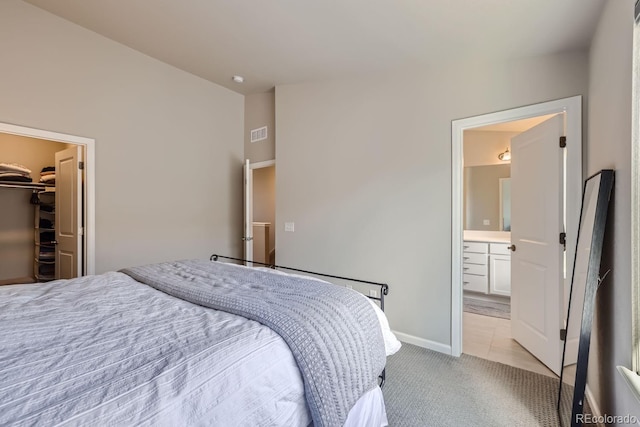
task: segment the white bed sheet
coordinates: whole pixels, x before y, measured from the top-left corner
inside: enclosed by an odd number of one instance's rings
[[[384,400],[382,391],[380,387],[376,387],[363,395],[352,408],[343,427],[383,427],[388,426],[388,422]]]
[[[306,425],[311,421],[304,399],[302,380],[292,355],[284,341],[267,327],[245,318],[183,302],[137,282],[122,273],[109,273],[99,276],[45,284],[4,286],[0,291],[0,425],[142,425],[165,426],[188,425],[239,426],[281,425],[285,426]]]

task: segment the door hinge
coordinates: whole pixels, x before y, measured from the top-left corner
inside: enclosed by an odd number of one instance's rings
[[[567,144],[566,141],[566,136],[561,136],[559,139],[559,144],[560,148],[565,148]]]
[[[560,329],[560,339],[561,341],[565,341],[566,340],[567,330],[565,329]]]
[[[565,232],[561,232],[559,236],[559,243],[563,245],[563,246],[566,251],[566,234]]]
[[[84,163],[85,162],[81,161],[79,162],[78,163],[78,167],[80,170],[84,170]]]

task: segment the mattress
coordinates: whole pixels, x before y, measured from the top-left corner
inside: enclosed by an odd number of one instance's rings
[[[287,344],[273,331],[257,322],[225,312],[210,309],[171,297],[120,273],[114,273],[39,284],[5,286],[0,288],[0,387],[0,425],[121,425],[306,426],[312,422],[306,404],[302,378]],[[346,425],[357,425],[368,419],[367,425],[387,425],[382,395],[379,387],[364,395],[349,414]]]

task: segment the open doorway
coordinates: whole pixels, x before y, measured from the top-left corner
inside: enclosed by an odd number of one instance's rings
[[[265,263],[273,265],[276,263],[275,238],[275,192],[276,188],[275,179],[276,167],[274,163],[273,165],[254,168],[253,173],[253,211],[254,261]]]
[[[548,242],[546,252],[559,257],[558,264],[564,263],[563,248],[559,248],[561,233],[566,233],[566,264],[557,275],[544,273],[546,266],[537,267],[542,276],[550,276],[558,295],[545,301],[546,307],[522,308],[523,304],[515,302],[518,307],[508,324],[502,327],[502,332],[514,322],[513,317],[525,318],[526,322],[517,322],[520,333],[524,323],[526,331],[546,340],[550,349],[542,356],[534,352],[554,372],[559,372],[562,328],[566,314],[566,303],[562,292],[570,283],[571,277],[562,278],[566,271],[572,271],[580,208],[582,180],[581,125],[581,96],[531,106],[454,121],[452,125],[452,183],[452,354],[457,356],[463,351],[463,307],[464,287],[474,287],[475,293],[494,298],[510,296],[509,292],[517,293],[521,301],[529,297],[527,288],[519,279],[514,283],[514,270],[521,276],[523,266],[530,267],[535,265],[525,256],[526,243],[539,230],[554,230],[545,235],[554,242]],[[518,237],[518,252],[510,262],[506,260],[516,248],[516,236],[504,228],[505,219],[479,216],[480,227],[491,228],[491,223],[503,224],[503,228],[464,231],[464,225],[475,222],[467,219],[467,214],[473,214],[464,204],[465,163],[467,154],[464,149],[465,132],[478,132],[508,131],[505,124],[540,116],[554,116],[516,137],[518,150],[503,143],[496,149],[515,158],[520,151],[519,173],[513,175],[512,197],[518,198],[517,206],[531,205],[538,195],[545,195],[544,186],[555,187],[557,194],[567,195],[562,202],[557,196],[557,213],[554,224],[527,219],[524,223],[536,227],[526,238]],[[537,144],[539,129],[547,129],[557,133],[551,152],[537,151],[539,147],[550,147],[551,143]],[[557,173],[551,179],[555,184],[538,182],[537,178],[547,176],[549,166]],[[543,316],[535,313],[545,310],[555,312],[554,320],[537,322]],[[563,149],[562,141],[571,141],[571,150]],[[499,199],[499,187],[496,181],[495,198]],[[486,275],[482,281],[475,276],[481,276],[486,267]],[[515,188],[516,175],[520,177],[517,182],[519,190]],[[519,291],[509,289],[517,284]],[[514,231],[517,224],[511,219]],[[511,167],[516,171],[515,160]],[[499,324],[500,320],[487,322]],[[509,358],[500,361],[507,363]]]
[[[463,353],[547,375],[554,374],[512,337],[511,321],[511,179],[512,139],[554,116],[553,114],[467,129],[463,134],[463,330]]]
[[[94,273],[94,176],[93,172],[94,148],[92,139],[0,123],[0,204],[4,213],[0,216],[0,284],[44,282],[61,278],[69,278]]]
[[[251,163],[247,160],[245,164],[244,209],[245,223],[243,239],[245,243],[244,259],[264,264],[275,265],[276,261],[275,220],[276,213],[275,204],[276,182],[275,178],[276,168],[275,160]]]

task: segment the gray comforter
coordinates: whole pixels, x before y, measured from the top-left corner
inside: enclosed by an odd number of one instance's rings
[[[315,426],[341,426],[345,421],[350,409],[362,394],[375,387],[386,360],[382,335],[375,313],[369,303],[357,292],[330,284],[222,263],[197,260],[156,264],[122,270],[126,274],[170,295],[204,306],[237,314],[264,324],[279,334],[289,345],[304,379],[306,398]]]

